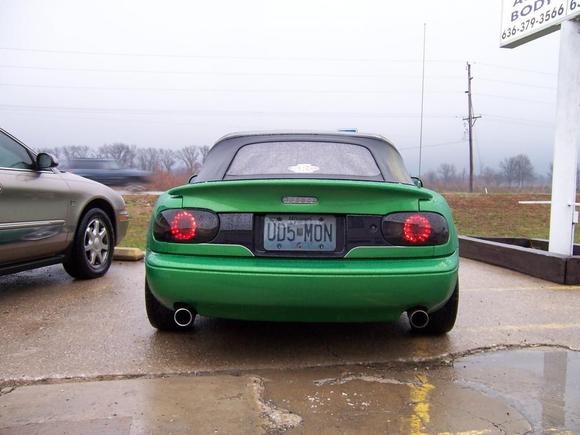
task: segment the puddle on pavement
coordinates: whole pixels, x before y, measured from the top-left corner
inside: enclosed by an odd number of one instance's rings
[[[392,367],[379,366],[369,367],[358,366],[285,370],[262,370],[238,375],[178,376],[36,385],[0,389],[0,433],[14,434],[27,433],[189,433],[193,430],[202,433],[256,433],[262,431],[276,433],[356,434],[369,433],[403,434],[496,433],[580,433],[580,353],[551,349],[508,351],[473,355],[455,360],[453,364],[418,365],[402,362]]]
[[[569,431],[580,434],[580,353],[560,350],[544,350],[542,351],[508,351],[470,357],[455,361],[457,383],[479,391],[490,397],[497,398],[514,407],[531,423],[534,432],[540,433]]]
[[[561,350],[528,350],[522,351],[507,351],[470,356],[456,360],[452,366],[422,367],[412,370],[399,367],[391,369],[379,368],[318,369],[263,373],[265,384],[265,399],[278,407],[302,417],[302,423],[289,433],[407,433],[411,434],[452,433],[540,433],[569,431],[580,434],[580,354]]]

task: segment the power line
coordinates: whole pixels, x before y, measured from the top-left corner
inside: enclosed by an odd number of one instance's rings
[[[439,143],[427,145],[423,145],[422,147],[424,148],[428,148],[446,146],[456,145],[460,144],[464,144],[466,142],[463,140],[459,140],[461,141],[456,141]],[[408,150],[417,149],[420,147],[418,146],[412,146],[410,147],[398,147],[399,150]]]
[[[71,118],[89,121],[96,121],[102,124],[103,122],[126,123],[147,124],[170,125],[183,125],[187,126],[200,125],[208,125],[201,121],[189,121],[183,122],[167,120],[134,118],[129,118],[125,117],[121,118],[113,114],[95,114],[98,115],[94,117],[88,116],[80,116],[75,114],[55,112],[42,112],[49,116],[55,117],[58,119],[70,120]],[[464,143],[463,139],[463,141],[438,143],[422,146],[425,148],[444,146]],[[242,130],[247,127],[240,125],[235,127],[233,123],[228,129],[232,131]],[[418,146],[397,148],[399,150],[418,149]],[[108,115],[116,116],[113,118],[105,117]],[[11,112],[12,116],[20,112]],[[4,109],[0,106],[0,111],[10,109]],[[220,120],[220,126],[223,127],[223,124]],[[103,115],[103,117],[97,116],[99,115]]]
[[[9,69],[17,69],[47,71],[90,72],[102,73],[153,74],[192,75],[223,76],[254,76],[309,77],[360,78],[362,77],[371,78],[383,78],[387,77],[400,78],[420,78],[421,76],[405,74],[393,74],[388,72],[378,73],[315,73],[293,72],[250,72],[238,71],[234,72],[228,71],[200,71],[166,70],[136,69],[115,69],[93,68],[55,67],[39,66],[4,64],[0,64],[0,68]],[[512,81],[482,77],[477,77],[481,81],[508,84],[517,86],[551,90],[555,90],[556,86],[546,86]],[[458,79],[462,76],[454,75],[428,75],[427,78],[434,79]]]
[[[13,110],[18,110],[58,112],[91,113],[113,114],[114,113],[124,113],[140,115],[151,115],[166,114],[170,115],[179,114],[212,115],[222,115],[226,114],[237,115],[262,115],[305,116],[344,116],[376,118],[395,118],[399,119],[410,118],[417,118],[418,114],[367,112],[357,112],[305,111],[273,111],[251,110],[209,110],[187,109],[148,109],[126,108],[108,108],[86,107],[54,106],[44,106],[0,104],[0,109]],[[427,115],[428,118],[456,118],[452,115]]]
[[[134,69],[111,69],[87,68],[51,67],[14,65],[2,64],[0,68],[54,71],[85,72],[124,73],[171,74],[180,75],[197,75],[220,76],[282,76],[286,77],[290,76],[313,77],[368,77],[383,78],[387,77],[412,78],[416,78],[421,77],[405,74],[390,74],[389,72],[368,74],[360,73],[349,73],[345,74],[329,73],[272,72],[248,72],[202,71],[182,71],[160,70]],[[460,78],[460,76],[444,75],[435,75],[428,78],[447,79],[453,79]]]
[[[481,77],[477,77],[481,81],[494,82],[508,84],[518,86],[543,89],[555,90],[557,88],[554,86],[546,86],[524,83],[511,81],[496,79],[492,79]]]
[[[7,47],[0,47],[0,50],[23,52],[77,55],[104,56],[135,57],[181,58],[204,59],[220,59],[243,60],[263,60],[267,61],[276,60],[288,61],[286,60],[325,61],[350,62],[375,62],[398,63],[418,63],[422,61],[416,59],[397,59],[375,58],[357,58],[335,57],[323,57],[317,56],[313,57],[301,56],[250,56],[228,55],[201,55],[183,54],[161,53],[114,52],[102,51],[45,49],[31,48]],[[442,63],[457,63],[461,60],[444,59],[432,59],[427,62]]]
[[[294,93],[298,92],[328,94],[401,94],[418,93],[418,91],[402,90],[357,90],[339,89],[335,90],[307,89],[265,89],[215,88],[196,89],[192,88],[159,88],[137,87],[125,87],[91,86],[59,85],[37,84],[5,83],[0,83],[0,87],[37,88],[55,89],[92,90],[128,91],[181,92],[212,93],[224,92],[241,93]],[[434,91],[427,93],[440,94],[455,94],[459,91]]]
[[[486,119],[491,118],[491,120],[495,120],[501,122],[510,122],[529,125],[533,126],[544,127],[554,127],[554,123],[549,123],[545,121],[526,118],[509,117],[505,116],[485,114]]]
[[[493,94],[479,93],[475,93],[472,95],[495,98],[510,100],[528,102],[544,104],[548,104],[552,105],[555,104],[555,101],[537,100],[517,97],[513,97]]]
[[[138,57],[175,58],[210,59],[253,60],[260,60],[269,61],[273,60],[290,61],[300,60],[309,61],[363,62],[406,63],[423,63],[423,61],[430,63],[462,63],[463,61],[459,59],[399,59],[377,58],[361,58],[306,56],[249,56],[227,55],[211,55],[163,53],[123,52],[100,51],[78,50],[66,50],[12,47],[0,47],[0,50],[22,52],[97,56]],[[473,61],[473,64],[499,69],[533,73],[542,75],[557,76],[557,74],[549,72],[508,66],[486,62]]]
[[[528,69],[508,66],[496,64],[483,62],[475,62],[474,60],[473,64],[489,67],[507,70],[510,70],[522,72],[526,72],[538,74],[543,75],[553,76],[557,76],[557,74],[548,72]]]
[[[70,119],[75,119],[89,121],[95,121],[101,124],[110,122],[117,123],[131,123],[151,125],[151,124],[166,125],[207,126],[207,121],[199,121],[191,120],[178,122],[163,118],[165,120],[154,119],[138,118],[120,117],[114,114],[94,114],[97,116],[80,116],[76,114],[56,112],[43,112],[44,116],[56,118],[70,122]],[[239,130],[244,129],[243,125],[238,127],[228,128],[232,130]],[[16,112],[11,112],[11,115],[16,115],[24,112],[14,111]],[[220,120],[220,126],[223,127],[223,124]],[[109,117],[106,115],[111,115],[115,117]],[[7,110],[0,108],[0,111]]]
[[[285,61],[290,60],[321,61],[354,62],[359,62],[363,61],[368,62],[403,63],[422,63],[423,59],[399,59],[377,58],[326,57],[314,56],[250,56],[228,55],[210,55],[188,54],[162,53],[124,52],[99,51],[81,50],[66,50],[14,47],[0,47],[0,50],[22,52],[77,55],[103,56],[136,57],[186,58],[201,59],[221,59],[244,60],[281,60]],[[473,64],[500,69],[532,73],[551,76],[558,76],[554,73],[524,68],[521,68],[486,62],[473,61]],[[424,59],[428,63],[463,63],[462,59]]]

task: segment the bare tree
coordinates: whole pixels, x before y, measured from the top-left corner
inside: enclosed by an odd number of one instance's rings
[[[160,150],[160,162],[166,172],[170,172],[172,167],[175,165],[176,161],[176,155],[174,151],[172,150],[166,149],[162,149],[164,150]]]
[[[516,162],[516,179],[520,187],[522,187],[527,184],[531,182],[535,179],[535,173],[534,168],[528,156],[523,154],[515,156]]]
[[[137,156],[137,149],[136,145],[130,145],[122,143],[114,143],[112,144],[108,144],[102,145],[99,149],[99,157],[106,158],[114,159],[122,166],[127,167],[131,167],[135,165],[135,160]]]
[[[481,181],[487,186],[494,185],[499,185],[501,182],[501,174],[493,168],[487,166],[483,168],[483,169],[480,176]]]
[[[73,145],[71,146],[66,146],[62,147],[62,154],[66,160],[71,160],[75,159],[84,158],[94,157],[95,155],[88,146],[84,145],[79,146]]]
[[[199,159],[199,148],[195,146],[188,146],[181,149],[177,152],[177,156],[186,166],[190,173],[196,173],[199,165],[198,161]]]
[[[515,161],[511,158],[506,158],[500,162],[500,168],[502,173],[502,177],[509,186],[511,186],[515,178]]]
[[[208,146],[207,145],[199,147],[199,152],[201,157],[200,159],[202,164],[204,163],[207,156],[211,148]]]
[[[531,163],[528,156],[523,154],[520,154],[512,157],[506,158],[499,164],[504,178],[510,187],[515,182],[520,187],[524,186],[535,178],[533,165]]]
[[[139,168],[145,170],[149,171],[154,172],[160,168],[160,162],[161,150],[153,147],[138,149],[137,156],[137,161]]]
[[[443,163],[438,167],[437,172],[440,176],[443,183],[448,184],[457,180],[457,172],[456,168],[453,164]]]
[[[436,172],[432,170],[431,170],[424,173],[421,178],[425,185],[434,185],[437,181],[438,178]]]

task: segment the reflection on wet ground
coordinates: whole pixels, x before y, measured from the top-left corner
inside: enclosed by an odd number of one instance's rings
[[[551,349],[540,351],[501,352],[469,357],[456,361],[455,368],[459,383],[479,391],[491,397],[499,398],[519,411],[532,425],[534,432],[559,432],[565,430],[580,433],[580,353]]]
[[[266,399],[275,403],[277,408],[302,417],[301,424],[291,429],[291,433],[376,433],[408,433],[412,434],[435,433],[543,433],[580,432],[580,354],[562,350],[507,351],[463,357],[450,364],[435,366],[420,366],[410,369],[401,367],[381,368],[318,369],[263,373],[265,379]]]
[[[514,350],[473,355],[429,365],[403,362],[386,366],[359,366],[249,371],[239,375],[178,376],[24,386],[0,392],[0,434],[38,433],[255,433],[259,432],[274,433],[358,434],[367,433],[407,434],[562,433],[580,433],[580,354],[555,348],[543,348],[535,350]]]

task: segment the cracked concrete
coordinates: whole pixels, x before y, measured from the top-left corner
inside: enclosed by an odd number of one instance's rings
[[[417,386],[418,382],[405,382],[395,379],[391,378],[387,378],[380,376],[373,376],[365,374],[344,374],[337,378],[331,378],[321,379],[313,381],[316,386],[331,385],[343,385],[349,382],[356,381],[385,384]]]
[[[91,432],[136,433],[143,431],[179,432],[187,427],[229,432],[354,433],[358,430],[419,433],[475,431],[482,433],[516,433],[571,430],[580,432],[578,396],[568,392],[580,390],[575,374],[580,372],[575,351],[580,350],[580,287],[556,285],[487,265],[462,259],[460,314],[456,328],[446,337],[422,337],[411,334],[405,318],[390,324],[299,324],[244,322],[201,318],[196,321],[196,332],[183,334],[159,334],[147,324],[142,299],[143,265],[116,263],[106,277],[95,281],[73,281],[58,266],[0,278],[0,337],[0,432]],[[161,392],[170,390],[175,396],[171,410],[160,414],[151,408],[158,393],[167,400]],[[132,391],[136,399],[115,400],[97,386],[108,386],[113,391]],[[215,410],[213,427],[203,425],[204,402]],[[75,409],[85,403],[92,394],[88,412]],[[34,406],[21,407],[24,399]],[[504,355],[520,355],[515,361]],[[233,408],[225,405],[232,402],[239,403]],[[554,353],[563,356],[538,357]],[[44,396],[54,400],[42,402]]]
[[[302,423],[302,417],[276,405],[272,402],[264,398],[264,380],[257,376],[252,376],[251,381],[255,396],[255,400],[260,410],[264,422],[262,426],[267,432],[280,431],[286,431],[294,428],[298,426]]]

